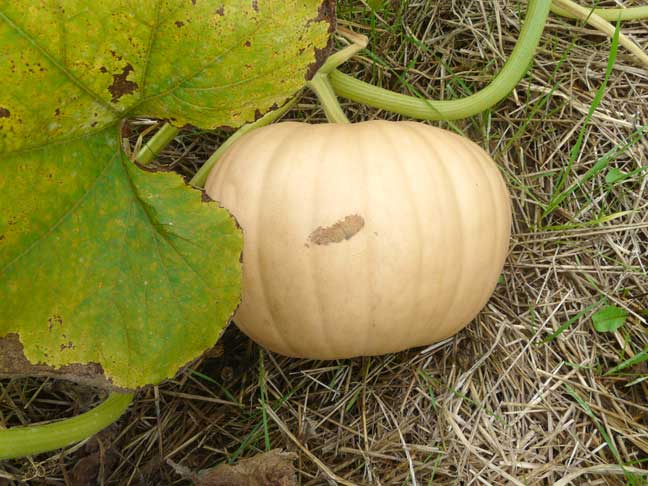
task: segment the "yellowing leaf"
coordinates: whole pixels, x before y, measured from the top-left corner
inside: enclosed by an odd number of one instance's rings
[[[203,202],[201,193],[186,186],[176,174],[146,172],[131,163],[120,148],[120,123],[126,117],[140,115],[169,119],[178,124],[190,123],[205,128],[227,125],[238,126],[283,101],[301,87],[316,61],[316,51],[327,45],[331,11],[323,7],[322,0],[129,0],[44,2],[40,0],[0,0],[0,355],[9,336],[21,340],[24,356],[33,364],[43,363],[52,369],[75,364],[97,364],[114,386],[131,388],[163,380],[213,345],[239,302],[241,234],[232,218],[214,202]],[[25,370],[13,368],[0,358],[0,373]]]

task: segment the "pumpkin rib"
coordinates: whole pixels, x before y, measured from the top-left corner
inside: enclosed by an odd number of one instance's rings
[[[227,150],[218,164],[219,171],[213,170],[212,173],[216,176],[211,179],[209,188],[205,188],[206,192],[210,193],[219,192],[222,194],[226,189],[225,184],[234,167],[231,161],[236,159],[241,152],[245,153],[247,145],[241,144],[235,144]],[[260,338],[259,334],[253,330],[244,330],[249,335],[251,339],[257,340]],[[245,269],[246,265],[246,252],[244,251],[242,255],[242,268]],[[241,228],[244,236],[244,245],[246,240],[246,232],[248,235],[251,228]],[[233,191],[237,194],[234,198],[238,200],[238,195],[239,189],[234,186]],[[237,323],[235,317],[232,319],[241,329],[245,326],[241,323]],[[253,133],[246,135],[251,138],[256,134]],[[240,296],[243,300],[244,295]]]
[[[464,238],[458,238],[458,258],[455,259],[457,265],[451,272],[456,275],[453,283],[450,301],[447,303],[443,316],[440,320],[442,326],[446,325],[449,318],[453,322],[453,311],[459,300],[457,296],[461,295],[458,291],[461,287],[465,279],[464,271],[466,252]],[[457,179],[451,176],[452,172],[448,166],[449,164],[444,157],[438,157],[440,165],[444,170],[449,187],[449,191],[451,195],[452,205],[454,207],[456,215],[453,219],[459,228],[457,233],[461,235],[465,235],[465,223],[463,211],[457,186]],[[462,167],[462,176],[458,179],[462,181],[465,175]]]
[[[490,170],[491,175],[490,179],[492,183],[491,189],[495,204],[495,212],[499,224],[496,230],[499,234],[506,234],[506,241],[510,240],[512,229],[511,227],[512,221],[511,213],[512,209],[510,193],[507,185],[499,167],[495,166],[491,172]],[[493,261],[501,261],[497,279],[495,281],[490,292],[484,296],[482,301],[485,305],[497,286],[497,282],[504,268],[504,263],[508,253],[508,244],[504,248],[495,244],[495,252],[493,256]],[[498,193],[507,195],[505,198],[495,198],[494,195]],[[504,214],[504,217],[499,217]]]
[[[471,248],[466,246],[467,222],[467,215],[461,201],[461,195],[464,190],[463,183],[466,179],[468,174],[466,168],[466,164],[463,163],[459,165],[461,175],[458,177],[451,177],[451,183],[454,203],[457,209],[457,214],[459,215],[460,227],[457,233],[463,236],[459,238],[460,244],[460,252],[457,261],[458,268],[454,270],[457,275],[450,303],[447,308],[447,312],[444,317],[444,321],[450,320],[452,322],[460,321],[458,311],[455,309],[463,303],[462,294],[461,290],[466,280],[472,281],[472,275],[469,275],[466,269],[466,259],[471,257]],[[464,159],[465,155],[464,147],[462,144],[457,150],[457,158]],[[449,164],[444,161],[441,163],[447,168]]]
[[[506,241],[510,241],[511,229],[511,218],[510,193],[498,166],[494,166],[489,172],[490,189],[494,204],[494,212],[497,223],[495,227],[498,234],[506,235]],[[490,261],[502,261],[498,269],[497,276],[493,281],[490,287],[482,298],[482,307],[487,305],[488,301],[495,290],[503,270],[505,260],[507,256],[507,245],[503,248],[500,242],[493,242],[494,250]],[[507,196],[504,198],[498,198],[494,196],[499,193]]]
[[[302,126],[291,121],[285,128],[286,133],[277,143],[276,148],[268,158],[270,167],[268,174],[265,178],[265,186],[271,189],[279,187],[283,189],[279,201],[279,207],[285,202],[285,189],[288,185],[291,177],[290,167],[286,165],[282,159],[278,156],[286,151],[290,151],[293,144],[299,142],[299,138],[295,137],[291,129],[300,130]],[[281,311],[278,315],[274,310],[274,301],[281,303],[281,296],[276,296],[276,292],[284,290],[281,285],[275,285],[270,286],[271,293],[266,302],[268,308],[268,312],[273,314],[272,325],[280,340],[280,346],[285,347],[291,355],[295,355],[299,354],[299,342],[293,341],[298,335],[299,330],[293,329],[284,323],[291,323],[291,318]],[[262,285],[265,289],[268,277]],[[264,197],[259,200],[264,201],[268,198]]]
[[[228,153],[232,152],[237,155],[240,151],[245,150],[245,145],[240,144],[232,146],[224,153],[222,158],[218,162],[219,171],[212,171],[213,176],[210,182],[209,187],[205,186],[204,191],[212,200],[216,201],[218,205],[222,207],[222,204],[212,195],[218,192],[222,194],[225,190],[225,182],[232,169],[231,158]],[[247,232],[249,234],[250,229],[241,227],[237,217],[235,217],[243,235],[245,241]],[[246,266],[245,257],[245,251],[241,255],[241,266],[242,270]],[[257,333],[253,333],[250,337],[256,341],[259,337]],[[241,292],[241,301],[239,305],[240,308],[243,297],[243,292]],[[236,316],[232,316],[230,321],[234,322]],[[238,192],[237,188],[234,188],[234,192]],[[234,217],[233,213],[231,216]]]
[[[447,320],[457,298],[457,290],[462,280],[464,251],[463,239],[460,239],[461,245],[453,245],[451,241],[448,246],[454,251],[454,258],[446,257],[444,261],[441,279],[444,281],[449,274],[454,276],[453,282],[448,292],[450,299],[436,316],[437,320],[434,324],[436,328],[447,326]],[[428,137],[422,134],[425,141],[425,145],[432,154],[443,176],[443,180],[450,182],[445,189],[450,197],[450,201],[448,205],[453,214],[452,216],[444,215],[440,215],[440,218],[450,219],[456,224],[460,226],[459,234],[463,234],[463,220],[461,208],[452,173],[437,147],[429,141]],[[460,263],[458,268],[451,265],[452,261]],[[438,179],[434,180],[435,189],[438,189]],[[424,127],[421,125],[420,130],[422,131]],[[453,135],[449,133],[448,136]]]
[[[205,189],[209,192],[217,191],[222,194],[226,189],[225,182],[236,167],[232,162],[247,152],[248,145],[244,144],[235,144],[228,149],[218,164],[218,170],[214,170],[210,173],[217,175],[210,182],[209,187]],[[249,252],[245,252],[245,246],[247,242],[246,233],[249,238],[249,232],[253,230],[258,233],[258,228],[257,226],[246,225],[248,228],[242,228],[244,240],[244,248],[242,262],[242,267],[244,271],[244,279],[245,275],[246,267],[250,267]],[[263,336],[253,329],[248,329],[245,323],[237,322],[235,313],[234,321],[238,327],[242,329],[251,339],[258,340],[263,339]],[[232,187],[235,194],[235,198],[238,202],[240,196],[238,193],[242,191],[237,187]],[[254,139],[256,134],[253,132],[247,135],[250,139]],[[242,297],[242,303],[245,298],[245,285]],[[258,240],[258,234],[256,236]]]
[[[490,200],[479,205],[480,213],[480,219],[484,219],[483,214],[487,202],[492,210],[486,212],[491,214],[494,219],[488,223],[498,227],[499,219],[499,213],[495,199],[495,194],[492,189],[491,178],[492,171],[488,170],[480,161],[483,157],[482,150],[478,145],[471,143],[466,143],[465,146],[468,151],[472,155],[471,159],[472,163],[480,174],[479,181],[488,185],[488,191],[486,191]],[[486,294],[490,295],[492,292],[492,284],[485,281],[482,287],[481,286],[478,303],[482,303]],[[496,246],[497,241],[491,240],[488,243],[488,252],[489,257],[487,261],[492,262],[497,250]],[[481,201],[483,191],[479,190],[479,197]],[[473,320],[478,315],[479,311],[470,319]]]
[[[428,127],[421,124],[413,124],[412,129],[412,133],[418,138],[422,145],[428,153],[431,160],[438,160],[440,155],[435,147],[431,147],[427,142],[427,137],[421,131]],[[422,164],[430,180],[430,185],[433,189],[434,199],[437,202],[433,206],[439,207],[439,191],[436,190],[437,178],[432,166],[432,164]],[[438,302],[430,312],[432,320],[424,321],[424,326],[435,327],[439,326],[439,323],[433,319],[440,313],[441,300],[435,295],[430,297]],[[450,246],[447,243],[447,233],[436,231],[435,233],[441,236],[441,246],[444,247]],[[441,275],[433,275],[432,278],[442,279],[447,272],[447,263],[443,263]],[[435,240],[435,244],[439,245],[439,240]],[[452,261],[449,257],[445,262]]]
[[[256,222],[255,226],[257,234],[257,241],[261,242],[265,236],[264,235],[263,215],[264,207],[263,202],[270,186],[267,181],[274,168],[275,156],[283,149],[285,141],[291,137],[289,130],[283,137],[276,141],[276,145],[266,159],[266,165],[264,168],[263,175],[260,179],[262,182],[260,191],[260,195],[257,199],[256,218]],[[284,332],[283,326],[279,326],[265,288],[273,289],[265,274],[265,269],[262,263],[262,251],[263,245],[259,245],[259,249],[257,252],[257,276],[261,283],[260,287],[263,307],[265,307],[270,318],[270,327],[279,339],[279,343],[286,347],[292,352],[296,349],[289,341],[286,336],[290,333]]]
[[[408,162],[402,156],[402,151],[394,151],[393,148],[396,144],[391,134],[390,130],[387,129],[388,125],[380,123],[380,131],[385,138],[390,142],[388,145],[393,154],[392,165],[397,167],[396,171],[399,175],[403,189],[402,193],[407,195],[411,209],[408,218],[413,220],[413,223],[409,225],[415,227],[415,241],[419,242],[423,242],[423,233],[421,227],[419,208],[415,200],[413,188],[410,181],[409,175],[405,166]],[[416,269],[416,297],[411,304],[413,308],[409,312],[408,322],[416,323],[418,315],[421,281],[422,259],[422,244],[416,245],[418,251]],[[409,342],[411,347],[411,334],[404,333],[403,335]],[[400,346],[407,347],[409,343],[401,342]],[[400,125],[401,128],[407,131],[406,125]]]
[[[420,317],[422,281],[423,273],[423,246],[425,243],[421,212],[417,194],[414,189],[409,171],[411,168],[411,162],[404,160],[400,155],[398,158],[398,164],[403,175],[408,194],[411,194],[410,201],[411,202],[416,229],[416,241],[421,243],[416,245],[417,251],[416,275],[415,279],[416,283],[415,299],[413,303],[413,319],[418,322],[416,328],[416,341],[418,342],[421,336],[421,321]],[[406,132],[410,131],[407,125],[402,125]]]
[[[304,275],[305,284],[309,284],[311,289],[308,293],[311,301],[318,310],[316,318],[317,324],[317,333],[311,332],[307,334],[311,340],[311,349],[318,349],[318,353],[327,354],[333,347],[329,341],[326,330],[325,304],[321,296],[317,279],[316,260],[317,251],[312,247],[306,254],[307,264],[304,269],[308,275]],[[294,127],[296,131],[293,137],[284,147],[285,153],[291,155],[296,152],[301,154],[303,160],[292,159],[289,163],[305,163],[306,160],[315,159],[326,160],[322,148],[326,142],[322,141],[321,147],[303,144],[306,150],[302,150],[302,137],[313,129],[313,125],[302,125]],[[317,195],[317,190],[319,179],[315,173],[311,173],[308,180],[303,180],[301,185],[312,188],[307,192],[309,199],[304,202],[288,199],[287,206],[291,207],[295,204],[303,204],[307,215],[304,219],[306,225],[304,237],[308,234],[317,220],[315,213],[319,199]],[[298,323],[298,316],[291,319],[298,328],[293,328],[291,336],[300,341],[300,334],[305,323],[310,324],[313,319],[310,314],[306,319]],[[303,357],[303,352],[292,355]],[[297,342],[295,346],[299,349],[301,343]],[[312,204],[308,210],[308,200]],[[285,328],[286,333],[290,333],[289,328]]]
[[[465,148],[471,155],[471,165],[474,171],[479,174],[477,177],[479,181],[478,201],[484,201],[478,205],[479,209],[479,223],[484,228],[489,227],[498,227],[499,217],[495,200],[495,195],[492,191],[491,176],[492,171],[482,163],[484,153],[478,145],[473,143],[466,143]],[[480,288],[476,290],[478,306],[465,316],[464,320],[472,321],[476,318],[485,303],[484,298],[485,292],[492,293],[493,287],[493,283],[496,283],[496,279],[491,279],[485,276],[483,272],[479,272],[479,278],[481,283]],[[483,262],[488,262],[483,267],[490,265],[496,252],[497,242],[493,239],[489,239],[488,241],[484,241],[480,247]],[[488,220],[487,224],[483,223]]]
[[[424,257],[423,245],[419,246],[419,284],[417,290],[417,301],[419,312],[417,312],[419,322],[417,328],[417,341],[422,339],[430,333],[426,331],[427,327],[434,324],[422,318],[420,310],[421,304],[424,298],[422,291],[422,277],[423,269],[427,267],[427,261]],[[422,200],[417,206],[417,213],[419,220],[419,231],[420,235],[419,240],[426,245],[431,244],[438,245],[438,240],[436,239],[432,242],[427,242],[422,228],[425,226],[420,208],[425,207],[428,201],[426,195],[421,195]],[[433,153],[428,150],[426,160],[416,166],[416,170],[421,166],[430,179],[430,186],[434,188],[436,184],[430,161],[437,157],[437,153]],[[419,148],[427,149],[427,139],[418,132],[419,124],[408,122],[404,126],[408,132],[414,136],[418,143]],[[434,195],[435,204],[430,203],[430,207],[438,206],[438,192],[434,189],[430,193]],[[433,128],[426,125],[424,125],[419,128]],[[430,314],[432,315],[436,314],[436,310]],[[413,176],[409,175],[411,181]]]
[[[363,333],[364,337],[362,348],[367,349],[375,331],[376,324],[375,317],[374,295],[376,286],[375,281],[376,274],[374,268],[371,264],[375,259],[377,240],[371,237],[367,239],[367,255],[364,256],[367,263],[367,286],[369,290],[367,301],[367,308],[368,324],[365,328]],[[374,216],[371,209],[373,207],[372,184],[368,183],[368,188],[365,192],[363,209],[368,221],[372,221]],[[359,155],[366,153],[368,149],[365,145],[365,137],[352,137],[351,131],[346,135],[350,145],[359,151]],[[371,176],[370,159],[363,157],[359,157],[362,166],[363,180],[370,181]]]
[[[327,317],[328,310],[323,301],[321,290],[316,278],[316,272],[312,271],[315,266],[315,259],[319,256],[319,252],[314,251],[309,253],[309,266],[315,291],[316,300],[319,311],[318,315],[320,324],[319,329],[322,339],[321,343],[323,355],[331,356],[335,356],[335,347],[327,331],[327,323],[329,320]],[[316,204],[322,199],[320,197],[322,189],[320,182],[320,178],[313,176],[313,188],[311,192],[314,196],[312,199],[313,203],[310,213],[311,215],[310,222],[313,227],[317,224],[318,218],[316,214],[317,208]],[[326,148],[330,149],[335,145],[330,143],[330,137],[322,137],[321,146],[316,152],[321,155],[321,159],[328,163],[329,159],[326,155]],[[307,129],[313,128],[309,125]]]

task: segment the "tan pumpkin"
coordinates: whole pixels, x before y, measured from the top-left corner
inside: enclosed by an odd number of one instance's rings
[[[477,315],[494,290],[507,254],[511,221],[510,199],[506,186],[493,160],[476,144],[449,131],[414,122],[373,121],[348,125],[334,124],[277,123],[249,133],[233,144],[210,174],[206,184],[206,193],[233,213],[244,231],[243,274],[243,298],[234,320],[243,332],[266,348],[288,356],[330,359],[394,352],[439,341],[458,332]]]

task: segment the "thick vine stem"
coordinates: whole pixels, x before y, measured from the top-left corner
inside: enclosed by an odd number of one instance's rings
[[[452,120],[469,117],[489,109],[508,95],[526,72],[530,64],[541,37],[551,4],[551,0],[529,0],[526,16],[516,45],[509,59],[494,80],[486,87],[477,93],[461,99],[453,100],[433,101],[396,93],[361,81],[336,70],[330,73],[330,80],[337,94],[357,102],[415,118],[430,120]]]
[[[611,38],[615,35],[615,27],[604,18],[597,13],[598,8],[593,10],[581,6],[570,0],[553,0],[552,11],[557,14],[556,9],[560,12],[564,11],[570,13],[573,17],[586,22],[590,25]],[[629,38],[622,33],[618,33],[619,44],[626,48],[646,66],[648,67],[648,54],[643,50]]]
[[[331,123],[348,124],[350,122],[343,111],[327,76],[321,73],[317,73],[307,85],[315,92],[324,110],[327,120]]]
[[[180,129],[174,126],[169,123],[165,123],[153,136],[150,140],[143,145],[135,158],[136,162],[142,165],[146,165],[153,161],[157,156],[175,137],[179,132]]]
[[[317,96],[323,108],[328,121],[331,123],[337,123],[346,124],[350,123],[342,109],[329,79],[329,75],[339,66],[350,59],[356,54],[366,47],[369,39],[365,36],[340,27],[336,32],[352,42],[349,46],[331,55],[314,76],[307,84],[307,85]]]
[[[618,8],[589,8],[585,7],[587,11],[592,13],[607,21],[614,22],[618,20],[624,21],[633,20],[641,20],[648,19],[648,6],[636,6],[638,7]],[[561,16],[574,19],[581,19],[581,17],[567,9],[554,4],[552,7],[552,12]]]
[[[350,59],[368,45],[368,38],[361,34],[356,33],[348,29],[342,27],[338,27],[337,32],[339,34],[353,43],[337,52],[329,56],[323,65],[318,70],[317,74],[323,75],[327,75],[329,74],[342,64]]]
[[[208,159],[189,182],[190,185],[199,188],[204,188],[205,183],[210,172],[227,148],[235,142],[239,138],[249,132],[257,128],[268,125],[285,115],[296,103],[300,93],[298,93],[281,107],[269,112],[254,122],[244,125],[235,132],[224,142],[218,148]]]
[[[10,459],[34,455],[65,447],[90,437],[116,421],[126,410],[134,398],[132,393],[118,393],[114,392],[101,404],[89,411],[74,417],[47,424],[15,427],[5,430],[0,430],[0,460]]]

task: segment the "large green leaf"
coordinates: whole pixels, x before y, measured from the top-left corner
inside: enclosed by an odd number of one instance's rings
[[[113,0],[103,2],[26,0],[0,0],[0,339],[0,356],[9,336],[21,339],[23,356],[32,364],[45,364],[53,369],[78,364],[98,364],[114,386],[133,388],[172,376],[177,369],[213,345],[239,301],[241,236],[234,220],[214,202],[203,202],[201,193],[186,186],[177,174],[144,172],[129,161],[120,147],[120,121],[129,116],[144,115],[202,127],[237,126],[258,116],[297,91],[315,62],[316,52],[328,43],[330,3],[319,0]],[[12,359],[0,359],[0,373],[12,370]]]

